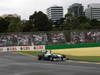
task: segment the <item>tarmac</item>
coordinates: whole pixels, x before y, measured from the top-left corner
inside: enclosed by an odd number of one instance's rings
[[[43,61],[39,61],[35,58],[34,57],[34,56],[23,55],[21,54],[5,53],[0,53],[0,75],[100,75],[100,64],[98,63],[81,62],[80,62],[68,60],[65,62],[59,62]]]

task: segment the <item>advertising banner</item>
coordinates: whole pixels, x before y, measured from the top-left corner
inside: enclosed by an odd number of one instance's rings
[[[3,51],[34,51],[45,50],[45,45],[37,45],[33,46],[16,46],[4,47],[0,47],[0,51],[2,52]]]

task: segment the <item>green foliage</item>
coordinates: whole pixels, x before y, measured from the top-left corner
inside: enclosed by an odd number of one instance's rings
[[[4,18],[0,17],[0,33],[7,32],[8,26],[9,25],[8,20],[7,22]]]
[[[73,17],[72,14],[68,13],[66,14],[65,15],[66,20],[67,19],[71,19]]]
[[[73,15],[69,13],[64,15],[66,16],[63,18],[62,18],[56,22],[54,24],[52,20],[48,19],[47,15],[40,11],[38,13],[37,11],[33,13],[34,14],[29,16],[29,20],[21,20],[20,17],[11,16],[7,16],[3,18],[1,16],[0,19],[0,33],[7,32],[27,32],[42,31],[56,31],[71,30],[81,30],[96,29],[100,29],[100,21],[98,21],[95,19],[91,20],[84,16],[77,17],[71,16]]]
[[[12,17],[14,16],[10,17],[8,16],[4,18],[6,19],[5,20],[9,22],[8,31],[9,32],[21,32],[19,30],[20,26],[19,26],[21,21],[19,17]]]
[[[24,20],[23,22],[22,20],[21,27],[22,32],[32,32],[37,30],[35,28],[33,23],[32,25],[28,20]]]
[[[70,14],[69,13],[65,15],[66,20],[65,20],[63,24],[64,24],[64,28],[66,28],[63,30],[67,30],[65,29],[70,30],[74,30],[72,29],[76,30],[74,29],[80,30],[80,29],[84,30],[91,29],[96,29],[100,28],[100,21],[94,20],[96,19],[92,20],[91,20],[84,16],[74,17]]]
[[[29,17],[29,19],[30,23],[35,25],[35,28],[39,31],[47,31],[51,30],[52,27],[51,22],[46,15],[47,14],[42,13],[44,12],[38,11],[40,12],[35,12],[34,14]]]
[[[89,19],[88,18],[84,16],[79,16],[81,17],[77,17],[77,19],[80,23],[84,23],[89,22]]]
[[[87,22],[85,23],[81,23],[79,27],[79,28],[83,30],[88,29],[92,28],[91,27],[91,25]]]
[[[78,29],[80,23],[79,22],[77,18],[75,17],[70,18],[72,19],[66,19],[64,23],[64,26],[65,30],[68,29],[66,30]]]
[[[15,51],[15,53],[19,53],[23,54],[34,55],[41,54],[43,52],[41,51]]]
[[[92,19],[90,22],[90,24],[92,29],[97,29],[98,28],[99,30],[100,26],[100,21],[95,20],[97,19]]]

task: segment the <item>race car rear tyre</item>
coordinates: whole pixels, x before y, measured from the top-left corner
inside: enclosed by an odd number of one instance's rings
[[[42,60],[42,57],[40,56],[39,55],[38,60]]]

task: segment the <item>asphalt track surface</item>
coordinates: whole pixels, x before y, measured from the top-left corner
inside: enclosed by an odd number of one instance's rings
[[[27,56],[19,54],[5,53],[0,53],[0,75],[100,75],[100,64],[96,64],[84,63],[79,63],[67,61],[68,62],[57,62],[43,61],[39,61],[30,56]]]

